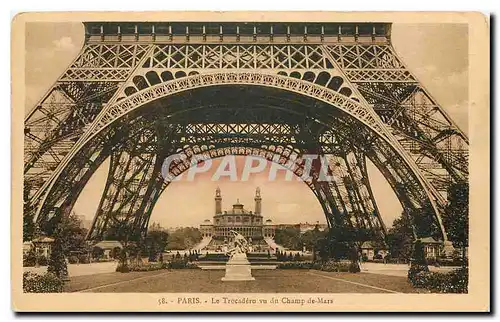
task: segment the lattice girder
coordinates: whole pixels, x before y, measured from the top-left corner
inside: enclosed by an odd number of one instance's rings
[[[209,31],[192,36],[187,28],[181,35],[153,22],[149,35],[141,26],[123,24],[100,26],[90,23],[85,45],[78,57],[26,119],[25,184],[30,190],[27,208],[39,214],[38,220],[46,220],[54,208],[71,207],[90,174],[109,155],[124,156],[133,150],[139,155],[155,156],[156,160],[141,158],[151,169],[158,166],[158,143],[153,141],[143,142],[134,148],[125,145],[123,138],[137,135],[138,116],[153,133],[162,133],[162,125],[153,119],[164,109],[170,111],[167,117],[179,119],[179,124],[171,123],[170,149],[211,147],[229,151],[254,148],[269,149],[286,159],[275,147],[283,146],[287,152],[298,154],[319,147],[322,154],[337,158],[347,181],[334,180],[327,184],[307,183],[319,199],[331,226],[339,223],[384,230],[367,179],[365,157],[373,161],[392,186],[406,211],[416,213],[429,205],[433,208],[444,240],[446,236],[439,215],[446,200],[441,193],[452,182],[467,180],[468,140],[396,55],[390,43],[390,26],[347,24],[309,26],[313,35],[308,34],[308,25],[302,25],[303,34],[280,30],[274,37],[272,25],[267,36],[262,30],[245,30],[230,35]],[[224,116],[237,118],[240,112],[229,108],[210,114],[211,120],[203,120],[168,102],[169,97],[184,97],[200,89],[210,87],[217,93],[226,86],[245,88],[263,88],[295,94],[289,101],[280,97],[267,97],[270,103],[260,102],[253,121],[222,122]],[[154,176],[141,185],[148,191],[142,195],[143,201],[126,207],[129,223],[145,232],[153,208],[164,187],[160,179]],[[315,125],[309,129],[315,139],[306,142],[298,134],[304,125],[298,118]],[[116,205],[111,201],[103,213],[110,214]],[[282,120],[282,111],[299,116]],[[111,173],[124,173],[124,168],[117,165]],[[316,101],[298,102],[298,97],[306,97]],[[107,229],[98,225],[97,234]],[[113,179],[109,187],[118,187]],[[145,215],[133,217],[139,210]],[[345,143],[353,144],[346,150]],[[281,100],[282,107],[275,106]]]
[[[153,177],[157,175],[154,165],[156,161],[156,151],[148,154],[142,153],[135,154],[133,149],[132,151],[128,150],[122,151],[114,151],[111,157],[110,168],[105,188],[101,198],[93,224],[88,236],[89,239],[110,239],[117,238],[117,236],[106,236],[106,232],[116,225],[128,226],[132,228],[131,231],[136,231],[133,227],[144,199],[148,198],[147,194],[149,191],[148,187]]]
[[[86,44],[75,60],[49,91],[28,115],[25,120],[25,164],[24,168],[25,178],[25,185],[32,188],[27,197],[32,197],[38,188],[49,179],[53,171],[73,146],[77,138],[83,134],[86,128],[95,118],[105,104],[109,102],[121,84],[125,80],[148,50],[149,45],[102,45],[94,45]],[[110,74],[120,73],[120,77],[109,77]]]
[[[358,44],[338,45],[328,45],[328,50],[349,80],[354,83],[365,100],[371,105],[385,123],[391,127],[393,133],[412,157],[424,175],[437,191],[442,192],[443,200],[450,183],[467,180],[468,174],[468,140],[461,130],[453,123],[449,117],[404,65],[395,52],[390,43],[371,45]]]

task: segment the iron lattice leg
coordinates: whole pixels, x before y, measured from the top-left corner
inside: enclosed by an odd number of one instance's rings
[[[156,159],[156,151],[145,152],[140,140],[134,142],[130,142],[126,145],[130,150],[115,151],[112,155],[110,169],[106,184],[95,218],[92,228],[89,233],[89,239],[112,239],[125,240],[126,238],[133,239],[138,239],[135,223],[137,216],[143,216],[139,212],[144,209],[143,203],[149,196],[152,192],[149,186],[152,178],[157,176]],[[121,236],[120,232],[124,232],[131,235]],[[151,139],[151,137],[140,137],[137,139]]]
[[[34,215],[43,201],[45,201],[36,220],[39,225],[46,223],[56,212],[60,215],[64,216],[69,214],[79,195],[92,175],[105,160],[108,157],[114,143],[113,136],[113,131],[104,132],[90,144],[83,148],[74,160],[65,170],[64,174],[56,184],[50,194],[47,195],[46,200],[40,200],[27,210]]]

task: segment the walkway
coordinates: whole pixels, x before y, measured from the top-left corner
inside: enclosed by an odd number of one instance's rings
[[[110,273],[115,271],[117,264],[114,260],[110,262],[102,262],[87,264],[68,264],[68,273],[70,277],[76,276],[93,275],[95,274]],[[43,266],[39,267],[25,267],[23,268],[25,272],[28,271],[33,272],[39,274],[44,274],[47,270],[47,266]]]
[[[370,262],[361,263],[361,272],[392,276],[397,276],[406,277],[408,272],[409,266],[408,264],[387,264]],[[430,271],[443,272],[448,272],[459,267],[440,267],[428,266]]]

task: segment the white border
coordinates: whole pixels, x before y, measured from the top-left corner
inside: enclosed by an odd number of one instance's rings
[[[5,150],[10,151],[11,122],[10,105],[10,72],[10,55],[10,40],[10,24],[12,19],[17,13],[27,11],[100,11],[119,10],[123,11],[184,10],[202,10],[221,11],[244,10],[300,10],[311,11],[315,10],[328,11],[459,11],[479,11],[487,15],[500,7],[500,1],[489,0],[457,1],[416,0],[412,1],[388,0],[383,2],[379,0],[331,1],[276,1],[263,0],[241,1],[229,0],[221,1],[193,0],[176,2],[164,0],[159,1],[91,0],[79,1],[55,0],[22,0],[10,1],[6,0],[0,2],[0,13],[3,17],[1,30],[3,40],[6,44],[0,52],[2,56],[0,62],[4,65],[3,72],[0,77],[3,104],[0,110],[0,141],[4,156],[0,161],[2,170],[0,192],[0,202],[3,218],[1,235],[3,239],[1,243],[3,263],[0,267],[3,279],[1,297],[2,301],[1,320],[6,321],[16,318],[11,310],[10,269],[10,240],[11,236],[9,219],[10,215],[10,193],[11,171],[10,159]],[[94,317],[98,321],[107,321],[111,319],[122,319],[145,320],[152,317],[126,316],[118,316]],[[43,316],[44,319],[69,321],[81,316]],[[247,318],[272,321],[289,317],[261,317],[250,316]],[[364,318],[377,319],[383,319],[387,317],[357,316],[348,320],[356,320]],[[425,316],[416,318],[423,318],[427,321],[437,321],[438,317]],[[332,319],[346,319],[339,316],[332,317],[318,316],[313,318]],[[494,200],[500,200],[500,192],[496,191]],[[496,220],[496,234],[500,231],[498,218]],[[414,318],[408,315],[397,319],[405,320]],[[499,92],[500,85],[496,84],[494,92]],[[35,319],[35,316],[24,316],[23,319]],[[467,320],[473,320],[479,317],[466,316]],[[228,317],[234,319],[246,318],[244,316]],[[174,316],[163,317],[171,320]],[[499,121],[497,111],[495,121]],[[492,41],[498,40],[497,34]],[[212,315],[211,318],[220,318]],[[187,319],[197,318],[192,316]],[[303,319],[309,318],[302,315]]]

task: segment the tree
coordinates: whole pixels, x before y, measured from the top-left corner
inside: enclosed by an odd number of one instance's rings
[[[464,267],[467,263],[465,252],[469,242],[469,236],[468,232],[469,228],[469,187],[468,183],[458,183],[450,186],[448,190],[448,203],[445,209],[445,213],[443,217],[443,223],[446,228],[448,239],[453,243],[454,247],[460,248],[462,251],[462,258]]]
[[[25,185],[23,191],[24,208],[23,209],[23,242],[32,240],[34,237],[35,231],[34,212],[29,209],[29,191],[31,190],[31,186],[29,182],[25,182]]]
[[[126,246],[130,242],[141,242],[141,236],[140,232],[136,230],[126,221],[118,221],[120,222],[115,222],[107,227],[105,236],[103,240],[112,240],[119,241]]]
[[[116,259],[118,258],[120,253],[121,249],[120,247],[116,247],[112,249],[111,248],[110,254],[109,254],[111,258]],[[101,251],[103,251],[102,248]],[[100,249],[99,247],[98,249]]]
[[[23,216],[23,242],[30,241],[34,238],[35,230],[34,216],[32,213],[28,213]]]
[[[56,234],[52,247],[47,269],[48,273],[53,273],[56,277],[64,279],[68,276],[67,265],[64,254],[63,242],[60,236]]]
[[[61,223],[61,238],[63,243],[64,253],[67,256],[69,256],[70,252],[84,252],[87,246],[86,241],[87,229],[83,228],[83,225],[81,221],[73,211],[69,216],[62,218]]]
[[[147,253],[150,261],[155,261],[159,254],[162,254],[166,247],[168,240],[169,235],[167,231],[158,224],[156,226],[154,223],[148,231],[147,235],[143,244],[143,252]]]
[[[431,205],[427,204],[421,208],[415,209],[410,210],[410,215],[412,219],[412,223],[416,234],[420,237],[433,237],[439,239],[441,234],[437,224],[437,219],[434,211]]]
[[[301,244],[307,248],[305,249],[311,249],[317,244],[318,240],[325,237],[328,233],[328,231],[320,231],[317,225],[313,230],[309,230],[302,234],[301,237]]]
[[[410,216],[407,212],[403,211],[400,217],[394,220],[392,227],[388,231],[386,239],[387,239],[387,242],[391,256],[405,261],[409,261],[412,255],[414,239],[414,235],[412,225],[412,221]]]
[[[320,258],[324,261],[331,258],[338,260],[339,259],[348,259],[355,244],[358,241],[366,239],[364,230],[338,226],[338,227],[331,227],[325,237],[319,241],[316,248],[318,249]]]
[[[184,228],[180,228],[168,235],[166,248],[170,250],[188,249],[191,248],[197,244],[202,240],[202,236],[200,231],[196,228],[190,227],[186,227]]]
[[[97,259],[99,259],[103,257],[104,255],[104,250],[99,247],[93,247],[92,252],[92,258]]]
[[[416,240],[414,244],[413,258],[412,259],[410,268],[408,271],[408,277],[409,281],[413,283],[417,276],[420,272],[427,272],[429,271],[426,260],[424,250],[424,245],[420,240]]]
[[[82,222],[74,212],[66,216],[57,211],[52,218],[51,218],[40,227],[40,233],[50,236],[54,236],[57,235],[61,242],[63,251],[65,256],[69,256],[73,252],[85,252],[87,247],[86,241],[87,229],[83,228]]]
[[[284,229],[276,229],[275,236],[274,241],[275,239],[276,244],[282,245],[283,247],[291,249],[300,249],[302,244],[300,230],[297,228],[291,227],[287,227]]]

